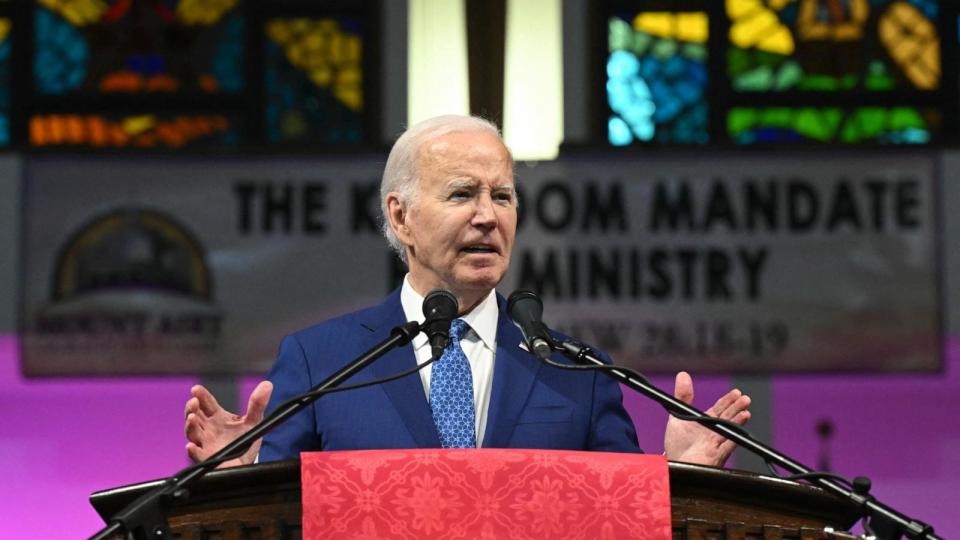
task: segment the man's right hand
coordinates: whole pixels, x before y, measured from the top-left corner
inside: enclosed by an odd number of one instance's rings
[[[188,441],[186,448],[188,456],[196,462],[207,459],[261,421],[273,389],[272,383],[263,380],[253,391],[249,398],[246,415],[240,416],[223,409],[212,394],[203,385],[196,385],[191,388],[191,397],[187,402],[185,408],[185,434]],[[222,468],[253,463],[260,449],[261,439],[257,439],[241,457],[225,462],[218,467]]]

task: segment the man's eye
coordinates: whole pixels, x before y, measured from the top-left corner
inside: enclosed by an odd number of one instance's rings
[[[451,195],[451,198],[455,199],[459,199],[468,198],[471,196],[470,192],[465,190],[456,190],[458,191],[454,191]]]
[[[494,195],[495,200],[499,202],[508,203],[512,202],[513,198],[512,193],[506,192],[504,193],[498,193]]]

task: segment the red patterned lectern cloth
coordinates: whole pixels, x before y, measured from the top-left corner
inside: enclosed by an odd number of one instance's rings
[[[308,540],[324,538],[369,539],[381,538],[412,539],[435,538],[506,539],[553,538],[586,539],[649,539],[666,540],[671,538],[670,498],[667,460],[663,456],[593,452],[498,449],[412,449],[301,453],[303,537]]]

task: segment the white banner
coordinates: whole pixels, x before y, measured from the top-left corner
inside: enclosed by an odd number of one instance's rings
[[[532,288],[544,298],[546,323],[610,353],[620,363],[646,370],[753,371],[906,371],[939,369],[933,157],[922,153],[877,157],[860,154],[828,157],[700,154],[656,158],[619,156],[517,165],[522,216],[511,271],[499,290],[506,295],[516,288]],[[263,372],[269,367],[281,336],[321,320],[378,301],[398,284],[403,271],[379,235],[377,225],[382,155],[351,158],[150,159],[38,157],[25,162],[21,327],[25,373],[33,375],[132,373]]]
[[[525,217],[508,286],[537,290],[545,301],[545,319],[553,327],[611,353],[619,363],[650,370],[753,371],[905,371],[938,369],[940,362],[932,156],[899,154],[894,157],[779,157],[720,154],[661,158],[584,160],[550,163],[520,173]]]

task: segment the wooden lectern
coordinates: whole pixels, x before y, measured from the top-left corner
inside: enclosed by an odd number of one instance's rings
[[[853,503],[813,487],[789,481],[738,471],[717,469],[680,463],[669,463],[673,535],[675,539],[721,539],[806,540],[853,537],[839,531],[847,531],[858,519],[857,509]],[[168,517],[173,533],[183,540],[220,539],[292,539],[301,537],[300,460],[292,460],[214,471],[194,485],[189,503],[171,510]],[[147,482],[93,493],[89,500],[105,520],[160,482]]]

